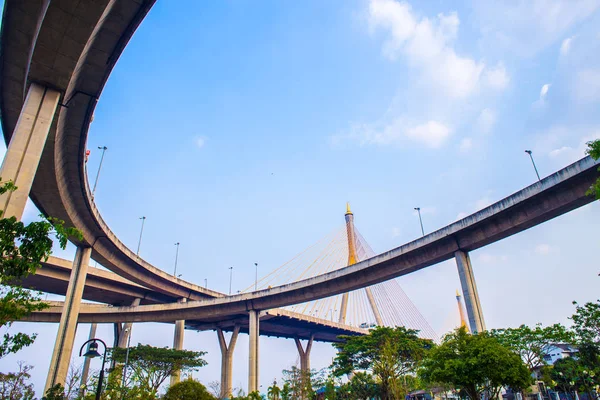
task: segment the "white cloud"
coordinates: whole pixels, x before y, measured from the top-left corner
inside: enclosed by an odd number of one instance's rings
[[[551,84],[548,83],[543,85],[540,91],[540,100],[544,100],[548,92],[551,85]]]
[[[363,145],[396,145],[401,146],[408,141],[420,143],[431,148],[439,148],[451,134],[452,130],[441,122],[435,121],[429,121],[425,123],[417,125],[409,125],[404,118],[398,118],[390,123],[380,128],[374,126],[369,124],[356,124],[352,126],[349,134],[334,136],[332,139],[333,144],[338,144],[343,139],[349,139],[357,142]]]
[[[481,112],[477,120],[477,129],[481,132],[485,134],[490,133],[494,126],[496,122],[497,118],[496,112],[493,110],[488,108],[484,108]]]
[[[565,56],[569,53],[571,46],[572,40],[574,39],[574,35],[570,37],[563,40],[560,48],[560,52],[561,56]]]
[[[393,227],[391,233],[393,238],[399,237],[401,233],[401,230],[397,227]]]
[[[438,148],[443,144],[452,131],[444,125],[436,121],[428,121],[427,123],[410,128],[406,132],[407,137],[420,142],[431,148]]]
[[[572,27],[591,16],[600,6],[600,0],[489,0],[473,2],[475,14],[474,20],[478,23],[483,36],[482,46],[497,51],[506,51],[526,57],[535,56],[538,52],[551,45],[564,36]]]
[[[462,139],[459,146],[459,150],[464,153],[468,152],[472,147],[473,146],[473,142],[471,138],[467,137]]]
[[[410,65],[419,70],[423,75],[423,81],[430,82],[435,89],[451,97],[464,98],[474,94],[479,88],[484,74],[486,84],[495,89],[503,89],[508,83],[509,79],[505,69],[501,64],[492,69],[486,69],[485,64],[468,57],[458,55],[452,45],[457,35],[460,21],[456,12],[445,14],[439,13],[435,18],[417,17],[409,4],[403,1],[387,0],[371,0],[369,8],[369,21],[373,31],[380,29],[386,32],[388,36],[383,48],[383,54],[394,61],[401,55],[405,56]]]
[[[508,85],[510,79],[503,64],[499,64],[498,66],[494,68],[486,69],[484,76],[486,80],[487,85],[492,88],[497,90],[501,90],[505,89]]]
[[[558,157],[571,152],[575,150],[571,147],[567,146],[564,146],[557,149],[555,149],[549,152],[549,156],[552,157]]]
[[[593,69],[590,68],[581,70],[577,74],[575,84],[573,88],[577,100],[584,102],[594,102],[600,100],[600,69]]]
[[[195,139],[195,143],[198,148],[200,148],[204,147],[207,141],[207,138],[203,137],[198,137],[196,138]]]
[[[547,244],[540,244],[535,247],[535,252],[540,255],[547,255],[551,252],[552,248]]]

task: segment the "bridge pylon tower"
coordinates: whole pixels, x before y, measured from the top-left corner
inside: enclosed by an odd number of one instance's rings
[[[358,259],[356,247],[356,237],[354,223],[354,216],[350,208],[350,204],[348,202],[347,204],[345,216],[347,237],[348,249],[348,260],[347,265],[350,266],[357,263]],[[374,315],[378,326],[382,326],[383,322],[370,287],[366,287],[365,290],[369,304]],[[347,292],[342,295],[339,319],[339,323],[346,323],[347,308],[348,308],[349,293]]]

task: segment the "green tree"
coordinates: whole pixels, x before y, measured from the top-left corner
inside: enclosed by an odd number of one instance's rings
[[[427,349],[433,346],[433,341],[426,339],[422,339],[418,337],[417,331],[401,327],[392,328],[388,327],[377,327],[364,336],[339,336],[344,341],[334,344],[338,351],[332,366],[333,375],[339,377],[357,371],[371,372],[380,383],[380,397],[384,400],[403,397],[400,392],[406,394],[407,389],[402,378],[409,374],[414,374],[419,363],[423,358]]]
[[[588,148],[586,150],[586,154],[590,155],[594,160],[600,160],[600,139],[596,139],[598,140],[591,141],[587,143]],[[599,177],[593,185],[590,188],[587,193],[589,195],[595,195],[596,199],[600,199],[600,179]],[[600,166],[597,170],[600,171]]]
[[[30,372],[33,367],[31,365],[27,365],[22,362],[18,363],[19,371],[12,373],[0,373],[0,399],[7,400],[33,400],[35,395],[34,389],[32,384],[28,382],[31,377]]]
[[[570,318],[573,322],[572,328],[575,333],[578,345],[587,344],[593,346],[597,349],[600,349],[600,299],[595,302],[590,302],[580,305],[576,302],[572,302],[576,307],[576,311]]]
[[[370,399],[375,397],[379,395],[379,388],[374,379],[372,375],[365,372],[356,372],[352,377],[346,386],[348,391],[352,394],[352,398],[361,399]]]
[[[199,352],[184,350],[179,350],[168,348],[160,348],[147,345],[138,344],[137,346],[129,348],[128,367],[132,372],[133,380],[136,386],[148,390],[151,394],[156,395],[158,389],[165,380],[177,371],[184,372],[188,372],[195,371],[199,368],[206,365],[206,361],[202,358],[207,352]],[[126,349],[120,348],[110,348],[111,358],[117,363],[123,363],[125,359]]]
[[[281,390],[278,386],[276,380],[275,380],[272,385],[268,388],[267,395],[268,399],[273,400],[280,400]]]
[[[420,376],[425,382],[446,384],[464,392],[471,400],[479,400],[484,392],[488,394],[488,398],[495,398],[502,387],[510,387],[515,390],[521,390],[529,385],[532,379],[528,369],[519,356],[506,347],[499,343],[497,339],[484,332],[472,335],[468,334],[464,327],[445,336],[442,343],[430,351],[420,371]]]
[[[165,400],[210,400],[214,398],[207,390],[203,384],[193,379],[187,379],[170,387],[169,388],[163,398]]]
[[[42,310],[49,306],[41,301],[40,293],[33,292],[22,287],[22,280],[37,270],[41,266],[41,262],[47,260],[51,253],[53,244],[53,235],[61,248],[65,249],[69,235],[81,239],[81,233],[73,228],[65,228],[63,221],[51,218],[25,224],[14,217],[2,218],[0,214],[0,327],[4,332],[0,346],[0,358],[32,344],[37,335],[18,332],[13,334],[9,332],[13,322],[21,319],[32,312]],[[15,190],[16,186],[11,182],[0,183],[0,194]]]
[[[291,400],[292,392],[289,382],[284,382],[281,393],[281,399],[284,400]]]
[[[515,352],[520,355],[530,371],[545,364],[544,358],[553,343],[573,343],[573,334],[560,324],[556,324],[542,328],[541,324],[537,324],[534,328],[524,325],[517,328],[496,329],[491,331],[490,334],[498,339],[501,344],[511,349]]]

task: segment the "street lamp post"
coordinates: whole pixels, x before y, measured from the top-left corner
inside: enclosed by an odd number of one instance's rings
[[[177,267],[178,257],[178,252],[180,244],[180,242],[176,242],[178,243],[175,243],[176,249],[176,253],[174,269],[174,276],[176,276]]]
[[[257,287],[258,273],[258,263],[255,262],[254,264],[255,266],[255,291],[257,291]]]
[[[420,207],[415,207],[414,210],[416,210],[418,213],[420,224],[420,225],[422,232],[422,236],[425,236],[424,231],[422,220],[421,214],[420,209],[421,211]]]
[[[205,289],[207,289],[207,278],[203,279],[205,280]]]
[[[85,342],[80,349],[79,356],[81,356],[85,345],[89,343],[88,351],[82,356],[92,358],[99,357],[100,355],[98,352],[98,342],[102,343],[104,347],[102,367],[99,374],[97,390],[95,399],[100,400],[101,396],[104,373],[106,358],[106,351],[107,347],[105,342],[103,340],[96,338],[92,338]]]
[[[539,182],[541,179],[539,174],[535,163],[532,155],[532,151],[530,150],[525,150],[526,153],[529,154],[531,160],[535,171]]]
[[[105,146],[99,146],[98,149],[102,150],[102,153],[101,158],[94,185],[92,192],[92,198],[94,198],[94,196],[98,181],[102,165],[104,156],[107,149],[107,147]]]
[[[138,218],[142,220],[142,222],[140,234],[138,244],[136,255],[139,255],[140,248],[142,239],[142,237],[144,226],[145,221],[146,217],[145,216],[141,216],[143,217]]]
[[[232,285],[232,273],[233,267],[229,267],[230,273],[229,291],[229,295],[231,295]]]

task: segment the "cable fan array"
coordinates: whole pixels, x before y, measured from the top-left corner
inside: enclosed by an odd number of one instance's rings
[[[349,256],[347,230],[345,224],[303,251],[281,266],[258,280],[258,288],[263,289],[309,278],[339,269],[347,266]],[[400,326],[418,330],[421,337],[438,341],[438,336],[432,328],[405,293],[396,279],[370,286],[370,290],[373,295],[375,305],[380,315],[382,324],[389,327]],[[375,314],[368,298],[366,289],[359,289],[348,293],[348,304],[345,323],[351,326],[369,328],[377,325]],[[341,304],[343,294],[286,307],[288,310],[336,322],[340,321]],[[355,227],[355,241],[357,262],[373,257],[375,253]],[[254,289],[253,285],[244,290],[245,293]]]

